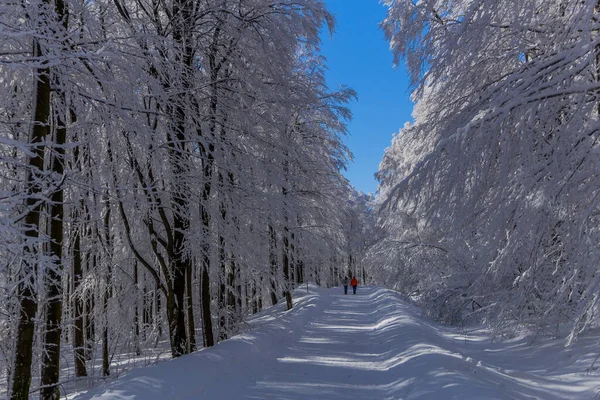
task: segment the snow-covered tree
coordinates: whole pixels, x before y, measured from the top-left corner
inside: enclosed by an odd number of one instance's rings
[[[594,154],[598,151],[598,6],[596,1],[442,1],[386,1],[390,13],[382,25],[396,58],[405,58],[415,86],[415,123],[402,129],[386,152],[379,174],[383,224],[403,242],[414,242],[420,249],[421,257],[435,257],[425,268],[435,270],[428,274],[407,270],[403,277],[409,290],[420,290],[432,311],[451,321],[474,311],[489,319],[500,334],[522,326],[537,332],[556,332],[561,323],[571,323],[574,336],[595,321],[599,275],[594,260],[598,260],[598,172]],[[385,247],[402,251],[402,258],[410,258],[408,250],[391,242]]]
[[[324,61],[319,54],[320,29],[333,29],[333,19],[322,1],[235,0],[183,1],[110,0],[85,3],[57,0],[20,4],[0,4],[0,81],[3,95],[0,99],[0,188],[2,195],[0,218],[1,293],[0,350],[13,387],[8,390],[13,399],[26,399],[32,389],[32,372],[41,367],[42,398],[58,397],[60,359],[67,359],[60,345],[70,339],[76,378],[96,373],[88,362],[95,357],[96,344],[102,342],[102,375],[110,375],[113,352],[129,350],[138,355],[167,335],[174,358],[195,350],[196,316],[200,315],[206,347],[238,330],[245,315],[260,310],[265,299],[286,297],[290,307],[292,285],[330,274],[335,253],[344,247],[344,209],[351,190],[340,173],[350,156],[341,140],[349,113],[344,105],[355,96],[351,90],[330,91],[324,82]],[[39,383],[34,373],[33,391]],[[4,346],[16,336],[16,344]]]

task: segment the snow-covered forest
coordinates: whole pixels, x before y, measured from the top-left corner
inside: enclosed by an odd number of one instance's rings
[[[310,281],[324,287],[338,286],[345,275],[400,291],[435,320],[452,324],[485,323],[498,339],[525,333],[532,338],[559,336],[571,343],[598,326],[600,238],[600,164],[598,158],[600,131],[600,4],[597,0],[383,0],[388,16],[380,25],[397,63],[406,63],[411,76],[414,120],[396,133],[377,171],[380,187],[375,197],[355,190],[341,173],[353,157],[343,142],[356,93],[349,87],[329,88],[325,79],[326,61],[320,50],[322,32],[334,32],[335,20],[323,0],[1,0],[0,11],[0,394],[14,400],[59,398],[64,387],[78,381],[90,386],[122,369],[123,356],[149,363],[165,356],[176,358],[225,340],[244,329],[248,317],[282,301],[288,310],[294,306],[293,289]]]
[[[140,355],[167,340],[174,358],[227,338],[238,330],[245,317],[283,299],[292,308],[291,288],[307,279],[326,286],[336,284],[343,267],[361,273],[359,232],[366,199],[353,190],[340,172],[351,157],[342,140],[350,114],[345,104],[356,96],[352,89],[329,90],[324,80],[324,61],[319,53],[320,31],[333,29],[334,19],[320,0],[281,1],[265,0],[115,0],[84,2],[75,0],[1,1],[0,6],[0,165],[0,257],[0,359],[3,386],[14,399],[27,399],[30,393],[43,399],[59,398],[59,386],[67,379],[111,374],[114,355],[129,352]],[[59,374],[65,364],[72,367],[69,377]]]
[[[405,125],[394,138],[381,163],[378,213],[383,239],[368,252],[378,278],[393,281],[395,288],[414,296],[432,317],[457,324],[475,319],[489,322],[498,338],[525,330],[535,336],[570,333],[569,341],[598,324],[600,237],[600,188],[599,151],[600,123],[600,4],[595,0],[572,1],[558,0],[439,1],[435,0],[410,1],[388,0],[389,14],[382,25],[397,60],[406,60],[413,84],[414,123]]]

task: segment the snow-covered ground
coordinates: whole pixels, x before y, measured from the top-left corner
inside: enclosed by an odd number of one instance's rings
[[[564,348],[564,339],[529,345],[523,339],[500,343],[492,343],[483,329],[466,332],[434,323],[421,317],[418,309],[402,300],[398,293],[377,287],[360,287],[357,295],[343,295],[340,288],[323,289],[310,284],[307,294],[306,286],[295,291],[295,308],[286,313],[280,305],[265,311],[251,321],[247,332],[215,346],[178,359],[135,370],[116,380],[77,396],[76,400],[91,399],[137,399],[144,400],[209,399],[222,400],[247,399],[310,400],[351,399],[596,399],[600,390],[600,372],[592,365],[599,349],[597,338],[585,337],[570,347]]]

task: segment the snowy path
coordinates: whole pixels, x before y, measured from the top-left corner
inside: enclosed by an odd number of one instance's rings
[[[373,289],[361,289],[358,296],[331,295],[332,301],[314,321],[310,322],[300,337],[291,344],[284,355],[277,359],[277,364],[272,366],[253,387],[248,388],[248,398],[299,399],[313,398],[317,394],[320,399],[337,399],[344,393],[360,399],[385,399],[386,374],[384,364],[385,356],[382,350],[387,347],[381,337],[379,315],[376,302],[365,300],[365,295],[372,295]]]
[[[497,344],[491,343],[482,332],[465,336],[455,329],[444,327],[422,319],[415,308],[405,303],[393,292],[379,288],[361,287],[357,296],[340,294],[340,289],[322,289],[312,286],[310,295],[298,289],[295,309],[286,313],[276,308],[267,311],[253,322],[253,330],[209,349],[166,363],[137,370],[120,379],[82,395],[77,399],[268,399],[289,400],[312,399],[485,399],[593,399],[600,383],[598,372],[587,374],[584,369],[592,364],[595,340],[585,341],[567,351],[560,340],[530,347],[521,341]]]

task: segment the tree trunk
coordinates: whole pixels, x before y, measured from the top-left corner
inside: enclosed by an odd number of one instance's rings
[[[304,265],[302,260],[297,260],[296,264],[295,262],[297,272],[296,273],[297,280],[297,284],[301,284],[305,282],[304,275]]]
[[[36,293],[34,288],[37,269],[37,254],[36,250],[39,233],[41,203],[38,199],[38,195],[42,190],[42,173],[44,166],[44,139],[49,131],[50,101],[51,86],[48,68],[38,68],[35,75],[36,81],[35,92],[33,96],[35,100],[34,109],[34,124],[29,142],[32,154],[28,161],[28,171],[26,179],[27,193],[26,203],[27,213],[24,220],[26,242],[24,250],[21,275],[17,290],[20,308],[16,339],[11,400],[27,400],[29,396],[29,390],[31,382],[31,370],[33,341],[35,330],[35,317],[37,312]],[[35,41],[34,48],[34,56],[41,56],[41,50],[39,44]]]
[[[208,267],[204,264],[203,269],[201,283],[201,292],[203,327],[204,332],[205,344],[206,347],[210,347],[214,346],[214,338],[212,328],[212,320],[210,306],[211,299],[210,298],[210,283],[209,278]],[[209,257],[206,254],[205,257]]]
[[[290,291],[295,287],[295,283],[297,279],[297,274],[296,261],[295,254],[296,256],[295,247],[295,237],[293,233],[290,236],[290,242],[288,254],[289,254],[289,279]]]
[[[263,303],[262,284],[263,280],[261,276],[260,282],[261,280],[261,286],[260,284],[257,288],[258,293],[257,298],[257,303],[258,311],[256,312],[259,312],[263,310]]]
[[[62,327],[62,315],[63,301],[62,294],[63,252],[64,189],[61,181],[60,186],[56,188],[51,197],[50,214],[51,218],[50,225],[50,253],[54,266],[47,271],[45,278],[48,301],[46,308],[46,325],[44,335],[44,352],[42,358],[40,399],[60,399],[60,391],[58,385],[60,370],[60,350]],[[65,148],[67,132],[66,122],[68,109],[66,97],[63,91],[58,89],[58,97],[63,107],[58,106],[56,116],[57,127],[53,151],[54,155],[51,163],[53,172],[57,181],[63,179],[65,164]],[[63,0],[55,0],[55,10],[57,18],[65,32],[68,30],[69,20],[68,8]],[[56,77],[57,88],[61,86]]]
[[[162,338],[163,334],[163,329],[161,315],[161,308],[162,308],[160,296],[161,291],[159,290],[158,283],[157,283],[155,288],[154,295],[155,304],[154,315],[154,320],[157,327],[158,334],[158,338]]]
[[[298,246],[294,245],[294,257],[296,261],[295,260],[296,276],[297,280],[296,283],[298,284],[305,283],[305,278],[304,263],[301,257],[300,256],[300,250]],[[301,218],[297,218],[297,226],[302,226],[302,222]]]
[[[61,346],[63,296],[62,289],[63,257],[63,230],[64,208],[63,204],[64,192],[63,187],[58,187],[51,196],[50,215],[50,256],[53,261],[53,267],[47,270],[45,277],[47,295],[46,316],[44,336],[44,350],[42,358],[40,399],[60,399],[60,391],[58,385],[60,369],[60,344]],[[61,179],[64,173],[65,153],[64,145],[66,141],[67,128],[64,119],[58,112],[54,154],[51,166],[57,180]],[[60,94],[61,100],[65,102],[64,94]]]
[[[136,355],[139,356],[141,355],[140,341],[139,316],[139,293],[138,286],[139,288],[138,271],[137,260],[134,264],[133,270],[134,290],[133,288],[134,304],[133,306],[134,310],[134,319],[133,323],[134,337],[134,346]]]
[[[173,227],[173,253],[171,257],[172,290],[174,298],[170,305],[172,308],[169,323],[171,338],[173,358],[189,353],[190,346],[186,326],[185,314],[186,312],[186,273],[189,266],[189,261],[185,249],[185,235],[187,234],[189,223],[183,213],[188,207],[187,201],[183,199],[185,192],[186,185],[182,184],[175,194],[175,199],[173,201],[175,211]],[[176,176],[182,175],[185,170],[181,164],[182,160],[173,154],[176,159],[174,161],[174,170]],[[184,141],[180,137],[181,143]]]
[[[228,329],[227,316],[229,312],[226,301],[227,287],[226,282],[227,276],[226,259],[225,240],[223,236],[219,235],[219,245],[218,249],[219,253],[219,270],[220,274],[219,281],[217,298],[218,304],[218,321],[219,319],[218,338],[219,341],[226,340],[228,336],[227,333]],[[221,212],[222,222],[224,225],[224,212],[221,203]]]
[[[272,279],[271,282],[271,287],[270,294],[271,302],[272,306],[274,306],[278,303],[278,299],[276,293],[276,287],[274,279]]]
[[[86,291],[85,302],[84,320],[85,332],[85,357],[87,361],[92,360],[93,350],[95,342],[95,322],[94,317],[95,299],[93,291]],[[88,262],[87,273],[96,269],[97,256],[95,254],[90,256],[92,260],[91,270]],[[90,236],[91,238],[91,231]]]
[[[212,328],[211,299],[210,290],[210,280],[209,276],[210,264],[210,216],[208,208],[212,187],[212,180],[213,158],[214,146],[209,144],[208,151],[202,143],[200,143],[201,154],[204,159],[203,173],[204,185],[202,199],[200,206],[200,212],[202,219],[203,248],[201,282],[201,304],[204,341],[205,348],[214,346],[214,338]]]
[[[173,300],[170,305],[172,308],[169,323],[171,338],[173,357],[178,357],[188,353],[189,346],[185,320],[185,314],[186,308],[185,304],[186,296],[186,271],[188,267],[188,263],[184,251],[184,238],[187,227],[186,223],[180,215],[176,213],[174,224],[174,253],[171,259],[171,265]]]
[[[172,308],[171,318],[169,322],[173,348],[172,351],[174,358],[188,353],[188,339],[185,320],[185,312],[186,308],[185,304],[186,280],[186,272],[189,263],[185,255],[184,242],[185,232],[187,229],[187,224],[182,217],[176,214],[174,224],[174,253],[171,259],[172,289],[174,298],[172,304]]]
[[[346,275],[350,273],[348,272],[351,271],[356,270],[354,261],[352,256],[353,255],[349,253],[348,264],[348,268],[346,272]]]
[[[152,303],[149,298],[149,294],[145,280],[144,281],[144,285],[142,293],[142,340],[145,341],[147,340],[147,334],[148,328],[151,322],[151,305]]]
[[[108,191],[105,194],[104,234],[107,252],[107,271],[105,281],[106,286],[104,290],[103,301],[103,311],[104,325],[102,335],[102,370],[103,376],[110,376],[109,344],[109,337],[108,333],[109,329],[109,318],[108,311],[109,299],[112,295],[112,240],[110,232],[110,218],[111,212]]]
[[[258,308],[258,301],[257,284],[256,282],[252,282],[251,291],[251,304],[252,314],[254,314],[258,313],[259,309]]]
[[[214,345],[214,339],[212,329],[212,317],[210,303],[211,302],[209,273],[210,267],[210,216],[208,207],[212,188],[212,174],[214,155],[214,146],[210,143],[207,150],[203,143],[199,143],[201,154],[204,160],[203,172],[204,184],[202,198],[200,205],[200,211],[202,222],[203,247],[201,280],[201,304],[204,339],[204,343],[205,347],[210,347]],[[211,106],[216,107],[216,105]]]
[[[106,377],[110,376],[110,367],[109,350],[108,333],[108,329],[106,326],[103,330],[102,349],[102,374]],[[109,297],[107,296],[104,298],[106,299]]]
[[[195,328],[195,323],[193,307],[193,301],[192,268],[192,264],[188,263],[186,270],[186,283],[187,305],[187,317],[188,339],[189,347],[188,352],[190,353],[196,351]]]
[[[270,291],[271,302],[274,307],[278,303],[276,282],[278,265],[277,266],[276,243],[276,234],[274,229],[270,223],[268,227],[269,233],[269,254],[270,270],[271,274],[270,281],[271,286]]]
[[[228,272],[227,279],[227,285],[228,289],[227,294],[227,305],[228,309],[231,314],[233,323],[237,324],[239,321],[238,317],[241,310],[241,286],[236,284],[236,280],[237,270],[235,260],[233,259],[233,255],[231,255],[230,268]]]
[[[30,281],[25,283],[20,283],[19,287],[20,307],[19,319],[15,351],[15,355],[11,400],[25,400],[29,399],[29,390],[31,382],[32,347],[35,330],[35,317],[37,309],[34,292],[31,286],[34,283]]]
[[[76,230],[73,248],[73,258],[72,289],[73,303],[71,307],[73,314],[73,344],[75,371],[75,377],[83,377],[87,376],[85,360],[85,354],[83,306],[83,301],[82,296],[78,289],[81,283],[83,270],[81,252],[81,235],[80,230]],[[74,218],[74,223],[81,218]]]
[[[103,376],[109,376],[110,374],[109,344],[109,324],[108,307],[109,299],[112,295],[112,288],[111,284],[112,276],[112,269],[109,264],[106,280],[106,285],[103,298],[103,307],[104,325],[102,333],[102,372]]]
[[[284,289],[283,296],[285,297],[286,301],[287,310],[292,309],[293,305],[291,292],[290,287],[291,284],[290,279],[290,272],[289,241],[288,237],[289,231],[285,226],[283,236],[283,263],[284,285]]]

